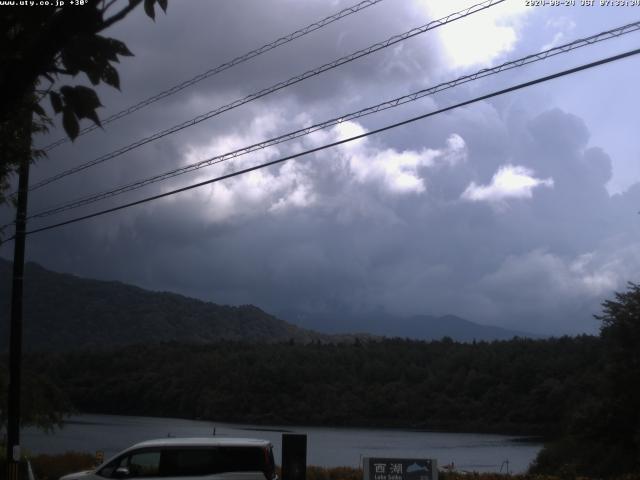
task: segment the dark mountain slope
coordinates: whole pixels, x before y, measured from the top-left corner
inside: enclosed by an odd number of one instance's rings
[[[235,340],[269,342],[290,340],[305,341],[325,338],[321,335],[296,327],[273,316],[252,305],[238,306],[223,306],[165,292],[153,292],[121,283],[84,279],[71,275],[52,272],[34,263],[27,263],[25,274],[25,294],[24,345],[27,350],[63,350],[87,348],[103,348],[143,343],[147,344],[174,341],[185,343],[209,343],[221,340]],[[0,334],[3,350],[7,349],[9,305],[11,286],[11,263],[0,259]]]
[[[530,334],[482,325],[451,315],[437,317],[424,315],[405,318],[377,312],[366,315],[305,316],[285,313],[280,316],[293,321],[296,325],[279,319],[252,305],[238,306],[224,306],[166,292],[154,292],[122,283],[85,279],[72,275],[52,272],[34,263],[26,263],[25,294],[24,345],[26,350],[70,350],[104,348],[137,344],[154,344],[166,342],[195,343],[205,344],[225,340],[252,342],[278,342],[292,340],[304,343],[317,340],[323,342],[351,342],[355,338],[370,339],[374,336],[400,337],[422,340],[437,340],[447,336],[456,341],[506,340],[515,337],[536,337]],[[11,263],[0,258],[0,351],[8,348],[8,324],[11,283]]]

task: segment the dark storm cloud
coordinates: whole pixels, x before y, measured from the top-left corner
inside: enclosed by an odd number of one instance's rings
[[[331,11],[323,3],[308,3],[303,8],[299,2],[284,2],[279,10],[262,2],[183,4],[168,17],[160,17],[155,25],[139,11],[110,31],[115,38],[124,38],[137,57],[125,60],[121,72],[124,95],[109,89],[101,89],[101,98],[107,107],[100,112],[103,117],[130,105],[132,99],[145,98],[302,26],[346,6],[347,2],[334,5]],[[32,178],[37,180],[82,161],[87,161],[252,93],[407,29],[407,25],[422,24],[427,18],[412,18],[404,11],[382,4],[360,13],[313,34],[200,83],[196,86],[134,114],[126,120],[109,126],[106,133],[97,131],[79,139],[72,148],[69,144],[51,153],[51,160],[43,162]],[[365,89],[376,89],[397,77],[397,68],[426,71],[430,54],[412,40],[391,51],[380,52],[373,58],[360,60],[291,88],[260,101],[261,104],[279,106],[294,101],[293,111],[314,111],[314,119],[323,119],[368,105],[362,98]],[[255,115],[255,107],[247,105],[194,127],[143,147],[109,162],[109,166],[95,169],[101,174],[86,173],[65,180],[64,191],[95,191],[100,185],[148,175],[149,170],[162,171],[175,163],[176,153],[184,152],[184,145],[203,142],[244,124]],[[342,109],[336,110],[331,98],[341,95]],[[41,145],[61,135],[58,130],[43,139]],[[366,28],[367,36],[359,33]],[[170,38],[181,39],[171,43]]]
[[[539,90],[521,95],[478,104],[342,148],[326,151],[292,163],[98,219],[31,236],[28,245],[29,257],[53,269],[188,294],[221,303],[253,303],[272,311],[368,311],[379,308],[398,314],[458,314],[473,320],[537,332],[592,332],[599,302],[633,277],[640,266],[637,215],[640,187],[610,197],[605,187],[613,172],[607,149],[590,145],[590,131],[580,117],[538,101]],[[33,194],[32,211],[273,136],[381,101],[459,74],[447,69],[444,46],[432,34],[350,65],[142,148]],[[350,3],[292,2],[177,2],[153,25],[140,11],[113,30],[112,36],[125,39],[137,56],[122,63],[123,94],[102,90],[105,115],[339,9]],[[35,180],[96,156],[428,20],[413,3],[398,9],[398,2],[385,2],[332,27],[204,82],[194,88],[54,151],[34,172]],[[522,74],[515,72],[515,77],[496,78],[373,117],[236,161],[233,165],[251,165],[412,116],[505,85]],[[181,177],[144,191],[157,192],[233,170],[229,165]],[[143,195],[139,192],[103,204],[111,205]],[[485,196],[463,196],[472,185]]]
[[[69,242],[62,250],[76,252],[63,262],[69,271],[100,271],[103,276],[121,278],[155,288],[175,290],[213,300],[232,303],[255,303],[272,310],[287,308],[330,310],[347,305],[356,311],[379,306],[396,313],[453,312],[482,321],[537,331],[579,331],[594,327],[590,318],[604,291],[617,285],[619,270],[610,266],[612,252],[599,249],[606,246],[608,235],[589,227],[590,217],[580,215],[575,203],[590,200],[590,211],[611,211],[610,200],[599,195],[607,175],[594,182],[591,166],[606,164],[607,159],[601,151],[585,149],[586,135],[579,119],[559,111],[550,111],[530,121],[524,130],[508,132],[529,143],[529,157],[508,150],[493,163],[518,162],[558,179],[553,188],[538,187],[532,199],[516,199],[501,210],[487,202],[469,203],[458,198],[470,180],[488,184],[491,178],[477,173],[474,137],[467,136],[468,158],[458,164],[427,167],[422,171],[428,186],[425,194],[394,195],[374,182],[355,185],[344,162],[349,152],[306,161],[316,192],[322,192],[315,204],[282,212],[267,209],[245,210],[216,222],[207,221],[208,209],[216,210],[215,202],[206,202],[204,194],[145,209],[127,222],[111,220],[112,225],[73,227],[77,241],[62,232],[48,233],[47,245]],[[542,157],[563,152],[556,163]],[[553,136],[556,131],[569,132],[564,141]],[[345,175],[321,175],[327,168]],[[264,198],[273,205],[277,199],[268,195]],[[78,265],[78,257],[90,262]],[[414,127],[416,135],[425,127]]]

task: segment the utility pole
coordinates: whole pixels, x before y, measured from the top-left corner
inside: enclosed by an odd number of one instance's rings
[[[30,110],[25,115],[24,121],[18,128],[22,127],[25,144],[21,150],[21,157],[19,167],[19,182],[16,212],[12,286],[11,311],[9,357],[9,373],[7,423],[7,436],[6,455],[8,471],[8,480],[19,480],[21,451],[20,444],[20,425],[22,334],[23,300],[23,284],[24,268],[26,219],[30,161],[31,161],[31,140],[32,114]]]

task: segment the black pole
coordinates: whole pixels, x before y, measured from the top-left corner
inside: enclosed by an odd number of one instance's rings
[[[25,132],[29,139],[29,146],[24,155],[19,166],[19,185],[16,212],[12,288],[10,334],[9,357],[9,373],[7,423],[7,445],[6,455],[8,470],[8,480],[18,480],[19,476],[20,446],[20,403],[21,381],[22,329],[23,305],[23,285],[27,199],[29,178],[31,119],[29,118]]]
[[[307,434],[282,434],[282,457],[281,466],[282,480],[306,480],[307,449]]]

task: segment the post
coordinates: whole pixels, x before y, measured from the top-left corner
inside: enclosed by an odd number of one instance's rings
[[[28,122],[25,122],[25,135],[28,139],[28,145],[19,166],[19,182],[16,212],[11,307],[9,358],[9,373],[7,423],[7,446],[6,454],[8,470],[8,480],[19,480],[20,467],[20,411],[22,335],[23,297],[23,285],[27,200],[29,177],[31,134],[31,115],[29,111]]]
[[[282,471],[282,480],[306,480],[307,440],[307,436],[304,434],[282,434],[282,459],[281,463]]]

